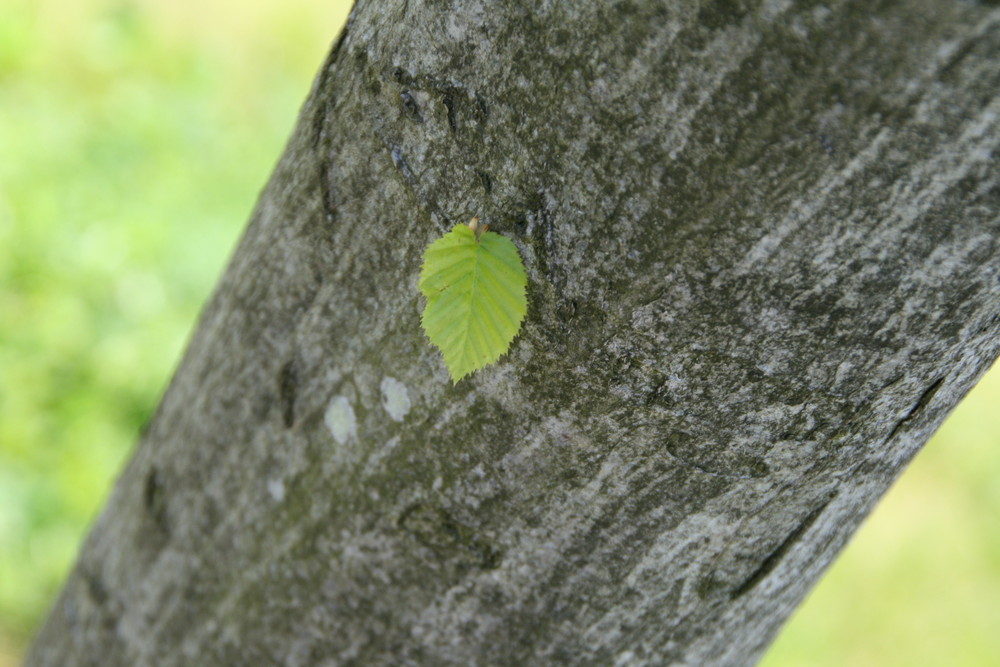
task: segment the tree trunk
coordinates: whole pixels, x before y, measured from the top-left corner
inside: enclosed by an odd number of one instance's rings
[[[514,2],[387,0],[360,2],[317,79],[291,140],[203,317],[168,392],[98,521],[29,658],[28,665],[333,665],[740,664],[754,661],[892,481],[1000,350],[1000,182],[995,157],[1000,137],[1000,13],[995,2],[723,0],[698,2],[565,0]],[[529,313],[522,332],[502,361],[455,385],[420,329],[417,283],[423,249],[447,228],[476,214],[518,245],[529,273]]]

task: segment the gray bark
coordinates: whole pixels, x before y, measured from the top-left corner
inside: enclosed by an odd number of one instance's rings
[[[28,665],[312,665],[739,664],[753,662],[898,473],[999,353],[1000,179],[995,163],[1000,134],[1000,13],[995,2],[569,1],[386,0],[360,3],[318,77],[284,154],[200,323],[169,390],[98,521],[28,660]],[[515,241],[529,272],[529,313],[523,330],[501,362],[455,385],[420,329],[417,279],[423,249],[440,233],[475,214]]]

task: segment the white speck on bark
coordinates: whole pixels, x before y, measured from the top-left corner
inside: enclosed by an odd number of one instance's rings
[[[356,421],[353,409],[348,399],[343,396],[336,396],[330,403],[324,415],[324,420],[326,425],[336,441],[341,445],[345,444],[350,437],[356,434]]]
[[[272,498],[279,503],[284,499],[285,493],[285,489],[283,481],[280,479],[276,479],[267,481],[267,489]]]
[[[382,402],[383,406],[393,420],[401,423],[409,411],[411,406],[406,385],[392,377],[387,376],[381,381]]]

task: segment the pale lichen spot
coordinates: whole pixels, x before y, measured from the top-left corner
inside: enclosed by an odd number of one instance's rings
[[[410,410],[411,404],[406,385],[392,377],[387,376],[381,381],[382,402],[383,406],[390,416],[394,421],[401,422]]]
[[[280,479],[275,479],[267,481],[267,489],[269,493],[275,501],[280,502],[285,498],[285,487],[283,481]]]
[[[336,441],[341,445],[345,444],[350,437],[356,434],[356,421],[354,412],[349,400],[343,396],[336,396],[329,404],[324,416],[324,422]]]

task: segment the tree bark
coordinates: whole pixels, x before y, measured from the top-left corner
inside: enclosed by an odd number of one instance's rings
[[[995,159],[1000,136],[1000,13],[995,2],[713,1],[360,1],[316,82],[299,122],[161,405],[101,514],[28,660],[28,665],[316,665],[739,664],[753,662],[899,472],[1000,351],[1000,181]],[[443,231],[475,214],[516,243],[529,271],[529,312],[523,330],[501,362],[454,385],[420,328],[417,282],[423,249]]]

